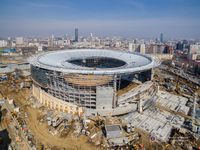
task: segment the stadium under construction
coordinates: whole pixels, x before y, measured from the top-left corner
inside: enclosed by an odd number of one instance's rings
[[[80,115],[84,113],[88,116],[93,115],[112,116],[125,114],[135,110],[141,111],[149,106],[153,101],[152,97],[157,93],[157,86],[152,82],[153,74],[153,68],[159,65],[159,61],[150,56],[137,53],[132,53],[123,51],[99,49],[74,49],[70,50],[55,51],[39,54],[29,59],[31,66],[31,75],[33,82],[32,92],[34,97],[41,103],[50,109],[54,109],[63,112],[67,112]]]

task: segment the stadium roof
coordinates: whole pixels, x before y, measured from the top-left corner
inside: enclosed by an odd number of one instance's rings
[[[113,50],[99,49],[75,49],[71,50],[65,50],[53,51],[40,54],[30,58],[29,59],[30,64],[42,68],[57,71],[68,73],[92,74],[119,74],[137,72],[150,69],[159,65],[158,61],[152,57],[145,55],[144,55],[137,53],[132,53],[124,51]],[[71,63],[70,61],[72,60],[81,59],[83,60],[89,58],[93,58],[91,57],[100,58],[111,58],[119,60],[125,62],[125,65],[119,67],[109,68],[95,68],[87,67]]]

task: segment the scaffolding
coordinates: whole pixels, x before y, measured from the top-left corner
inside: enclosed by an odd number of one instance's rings
[[[63,100],[67,104],[73,104],[78,107],[91,109],[93,112],[95,108],[99,113],[99,110],[108,111],[108,112],[131,103],[132,104],[141,92],[149,94],[154,94],[155,88],[149,90],[152,86],[148,88],[142,87],[137,91],[137,87],[144,83],[147,81],[151,81],[152,77],[152,68],[159,65],[160,62],[150,56],[134,53],[128,53],[123,51],[103,50],[98,49],[96,50],[86,49],[80,50],[68,50],[52,52],[37,55],[29,59],[31,66],[31,76],[35,85],[45,92],[60,100],[59,104],[52,102],[56,105],[60,105]],[[135,84],[133,80],[139,81]]]
[[[102,105],[102,109],[108,105],[111,105],[110,109],[113,109],[117,107],[121,104],[134,100],[134,96],[138,97],[134,94],[134,89],[139,85],[132,82],[137,77],[135,73],[129,74],[116,74],[106,75],[82,74],[66,73],[40,68],[36,66],[31,65],[31,72],[34,83],[40,85],[41,89],[55,97],[59,99],[76,105],[80,107],[83,107],[91,109],[97,109],[97,100],[98,104]],[[146,80],[152,80],[148,78],[151,76],[148,72],[152,70],[138,73],[140,77],[141,81]],[[104,94],[100,94],[100,92],[104,92],[108,95],[113,94],[111,98],[111,96],[104,97],[111,103],[106,103],[108,102],[103,100]],[[147,72],[148,76],[141,76]],[[133,92],[129,93],[131,90]],[[148,90],[147,88],[145,92]],[[97,97],[97,93],[99,94]],[[103,102],[106,104],[101,103]]]

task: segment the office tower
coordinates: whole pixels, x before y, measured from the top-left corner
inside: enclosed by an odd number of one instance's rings
[[[161,33],[160,36],[160,42],[163,43],[163,33]]]
[[[11,49],[12,44],[11,37],[8,37],[7,41],[8,43],[8,47],[10,47]]]
[[[75,42],[78,42],[78,28],[75,28]]]
[[[49,47],[53,47],[54,45],[54,35],[52,34],[48,39],[48,45]]]
[[[176,49],[178,50],[182,50],[183,52],[184,46],[184,45],[182,41],[179,41],[176,45]]]
[[[64,36],[64,40],[67,40],[68,38],[68,34],[65,34]]]

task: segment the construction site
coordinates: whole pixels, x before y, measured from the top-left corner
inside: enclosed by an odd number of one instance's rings
[[[199,85],[182,77],[170,72],[171,66],[163,65],[147,66],[151,61],[137,67],[141,70],[134,70],[137,66],[137,60],[135,59],[134,67],[129,65],[134,63],[123,60],[123,54],[126,59],[128,54],[120,53],[120,57],[122,61],[113,60],[113,64],[108,63],[104,56],[97,60],[91,56],[83,61],[76,58],[70,59],[70,63],[80,64],[87,71],[92,71],[81,74],[78,68],[73,72],[61,70],[51,71],[52,68],[44,69],[44,66],[37,67],[36,63],[32,63],[29,68],[14,69],[14,71],[6,72],[0,74],[0,84],[1,124],[1,130],[8,130],[10,141],[7,145],[10,149],[53,149],[78,149],[82,150],[95,149],[136,149],[140,150],[145,149],[164,149],[169,150],[178,149],[199,149],[200,145],[200,105],[199,96],[200,94]],[[104,69],[109,66],[110,68],[105,70],[109,74],[102,73],[100,68]],[[43,54],[40,58],[43,62],[47,61]],[[126,65],[129,71],[122,72]],[[5,140],[0,136],[1,144]],[[69,64],[61,63],[71,68]],[[151,59],[157,63],[158,60]],[[117,74],[113,73],[116,69]],[[98,74],[93,73],[97,70]]]

